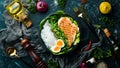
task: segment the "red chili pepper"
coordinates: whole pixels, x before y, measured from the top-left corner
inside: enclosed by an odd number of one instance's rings
[[[88,45],[87,46],[84,50],[84,51],[88,51],[91,47],[92,43],[92,41],[90,40]]]

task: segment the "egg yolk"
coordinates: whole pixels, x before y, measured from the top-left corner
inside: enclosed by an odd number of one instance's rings
[[[60,51],[60,47],[55,47],[54,50],[56,52]]]
[[[61,51],[61,47],[62,49],[64,47],[64,43],[63,40],[59,39],[55,42],[57,43],[52,47],[52,51],[56,53]]]
[[[63,45],[62,41],[59,40],[57,43],[58,46],[62,46]]]
[[[57,42],[57,46],[60,47],[62,47],[63,43],[63,41],[62,40],[58,40]]]

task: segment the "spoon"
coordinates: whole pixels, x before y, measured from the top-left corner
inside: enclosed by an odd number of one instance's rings
[[[12,47],[8,47],[6,50],[7,54],[11,57],[15,57],[19,58],[19,55],[18,57],[16,49]]]

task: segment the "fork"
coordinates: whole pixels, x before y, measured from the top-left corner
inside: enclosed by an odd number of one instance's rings
[[[99,35],[96,33],[94,26],[92,25],[92,23],[90,23],[91,22],[89,17],[86,11],[83,6],[80,6],[80,10],[78,9],[78,7],[73,8],[74,11],[76,13],[77,17],[81,18],[82,19],[83,19],[88,27],[92,32],[94,34],[94,36],[96,36],[96,38],[98,38],[99,40],[101,40],[99,39]],[[80,10],[81,10],[81,11]]]

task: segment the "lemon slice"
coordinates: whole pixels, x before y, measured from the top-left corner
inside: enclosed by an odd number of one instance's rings
[[[111,4],[108,2],[101,2],[99,6],[99,9],[102,14],[108,14],[111,10]]]

